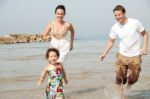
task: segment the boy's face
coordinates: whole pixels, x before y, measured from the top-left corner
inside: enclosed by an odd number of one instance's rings
[[[57,62],[58,57],[56,52],[52,51],[53,52],[49,52],[49,54],[48,61],[52,64],[56,64]]]
[[[114,16],[116,21],[121,24],[124,24],[126,16],[125,13],[124,14],[121,10],[118,10],[114,11]]]

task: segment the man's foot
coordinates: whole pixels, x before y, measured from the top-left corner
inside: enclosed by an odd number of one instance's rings
[[[125,87],[125,96],[129,96],[130,92],[131,88],[132,90],[132,85],[127,84]]]
[[[127,84],[125,89],[127,90],[125,91],[129,91],[132,87],[132,85],[128,84]]]
[[[120,99],[125,99],[125,94],[124,93],[125,89],[124,91],[124,86],[122,84],[120,91]]]
[[[119,84],[121,85],[118,85],[118,90],[120,97],[120,99],[126,99],[125,96],[124,92],[124,88],[123,84]]]

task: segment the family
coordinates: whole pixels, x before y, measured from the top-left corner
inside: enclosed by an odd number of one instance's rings
[[[126,87],[125,88],[129,88],[135,83],[138,81],[139,75],[141,70],[142,56],[147,54],[148,50],[148,34],[140,21],[136,19],[130,18],[127,17],[125,8],[121,5],[116,5],[113,10],[114,17],[116,21],[117,22],[113,25],[109,34],[109,38],[108,43],[100,56],[100,60],[103,61],[106,56],[107,55],[114,44],[116,39],[119,38],[120,42],[119,43],[119,50],[117,54],[116,55],[116,63],[115,61],[116,67],[116,83],[120,97],[120,99],[125,99],[124,91],[124,86]],[[74,38],[75,32],[72,24],[65,21],[64,19],[65,13],[66,15],[66,10],[64,5],[58,5],[55,10],[55,16],[56,16],[55,20],[49,22],[43,34],[43,38],[48,40],[51,36],[50,48],[47,50],[46,55],[46,59],[48,60],[48,64],[46,65],[39,78],[37,82],[38,86],[39,85],[45,81],[43,80],[47,77],[48,79],[46,87],[46,99],[65,99],[63,81],[66,85],[68,82],[67,78],[63,64],[68,54],[72,49],[73,51]],[[69,31],[70,35],[70,41],[66,40],[66,36]],[[142,45],[140,35],[142,35],[143,38]]]

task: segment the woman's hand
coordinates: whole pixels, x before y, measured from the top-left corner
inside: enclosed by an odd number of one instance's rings
[[[73,50],[73,45],[71,43],[70,47],[70,51]]]

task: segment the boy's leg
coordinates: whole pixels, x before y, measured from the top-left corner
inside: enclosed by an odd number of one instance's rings
[[[51,86],[47,85],[45,91],[46,99],[52,99],[50,95],[50,87]]]
[[[46,93],[46,99],[51,99],[50,96],[50,95],[47,91]]]

